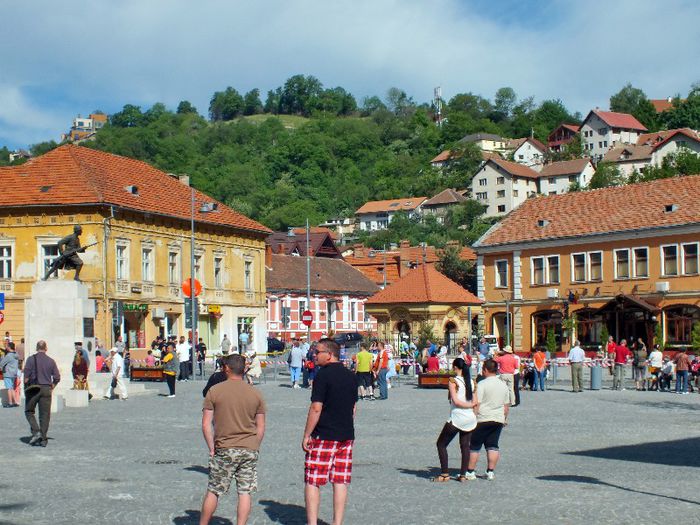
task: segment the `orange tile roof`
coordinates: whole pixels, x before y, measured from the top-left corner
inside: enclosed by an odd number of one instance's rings
[[[372,213],[393,211],[397,211],[401,210],[406,211],[410,211],[414,210],[426,200],[426,197],[403,197],[405,198],[374,201],[369,201],[356,211],[356,214]]]
[[[113,205],[121,208],[190,220],[191,214],[191,188],[183,184],[173,177],[151,166],[144,162],[80,146],[69,144],[57,148],[24,164],[0,169],[3,190],[0,194],[0,206],[12,207],[37,205],[48,206],[95,204]],[[195,190],[195,199],[199,205],[195,207],[195,222],[227,226],[242,230],[265,234],[272,233],[268,228],[220,203],[215,211],[202,213],[199,208],[203,202],[216,202],[211,197]],[[127,191],[126,186],[136,186],[138,194]]]
[[[659,180],[643,183],[529,199],[489,230],[474,246],[478,252],[478,248],[542,240],[570,238],[693,224],[700,224],[700,175],[693,175]],[[675,211],[665,212],[665,206],[674,204],[678,207]],[[539,220],[548,221],[542,226],[538,225]]]
[[[656,113],[661,113],[672,108],[673,106],[673,98],[667,98],[665,99],[651,99],[649,100],[655,109]]]
[[[434,265],[423,265],[412,270],[401,279],[390,285],[367,300],[367,305],[419,303],[420,304],[445,304],[478,305],[483,302],[467,290],[448,278],[437,270]]]
[[[544,165],[540,173],[541,178],[576,174],[580,174],[585,169],[587,165],[591,164],[588,159],[574,159],[572,160],[556,162]]]
[[[536,179],[540,177],[540,174],[530,168],[518,163],[495,158],[492,158],[487,161],[495,164],[500,167],[508,173],[513,176],[521,177],[525,178]]]
[[[683,135],[695,141],[700,143],[700,134],[696,131],[689,128],[679,128],[677,129],[667,130],[654,133],[649,133],[640,135],[637,141],[637,145],[644,145],[653,146],[654,149],[658,149],[662,145],[677,135]]]
[[[591,114],[595,114],[609,126],[613,128],[631,129],[634,130],[645,131],[648,129],[640,123],[635,117],[630,114],[597,110],[592,110],[583,122],[585,122]]]
[[[452,159],[457,157],[456,153],[455,155],[451,150],[444,150],[430,161],[431,165],[433,163],[438,163],[445,162]]]
[[[580,126],[578,125],[566,124],[561,124],[561,127],[567,128],[575,133],[578,133],[580,129]]]

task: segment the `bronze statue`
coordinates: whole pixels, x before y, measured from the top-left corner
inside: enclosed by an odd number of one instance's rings
[[[83,262],[77,254],[84,253],[87,247],[97,244],[97,242],[81,248],[79,237],[82,233],[82,229],[80,225],[75,225],[73,233],[61,239],[58,243],[59,255],[51,264],[42,280],[46,280],[54,273],[57,275],[59,269],[64,269],[66,270],[75,269],[75,273],[74,280],[80,282],[79,276],[83,265]]]

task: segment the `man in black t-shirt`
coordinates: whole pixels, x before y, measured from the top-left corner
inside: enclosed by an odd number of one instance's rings
[[[311,403],[308,414],[301,447],[305,452],[305,496],[307,519],[308,525],[317,525],[320,500],[320,488],[329,481],[333,484],[334,524],[342,523],[347,496],[347,487],[351,480],[352,464],[352,449],[354,441],[354,426],[355,406],[357,399],[357,377],[340,362],[340,347],[334,340],[325,338],[319,341],[316,353],[318,371],[312,388]]]

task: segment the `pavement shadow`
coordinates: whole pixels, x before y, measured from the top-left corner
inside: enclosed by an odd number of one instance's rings
[[[22,510],[28,507],[30,505],[27,503],[2,503],[4,504],[0,504],[0,511],[7,511]]]
[[[437,476],[441,473],[440,468],[436,467],[430,467],[421,470],[401,468],[396,469],[401,473],[417,477],[424,479],[431,479]]]
[[[276,523],[284,525],[303,525],[307,523],[305,507],[299,505],[283,503],[271,500],[260,500],[259,503],[264,506],[264,510],[268,517],[271,523]],[[319,519],[318,522],[319,525],[329,525],[329,523]]]
[[[183,470],[195,472],[208,475],[209,473],[209,468],[204,466],[198,465],[192,465],[188,467],[183,468],[185,469]]]
[[[173,518],[173,525],[197,525],[199,524],[201,512],[198,510],[185,510],[185,515]],[[214,516],[209,523],[212,525],[234,525],[230,519]]]
[[[535,478],[539,480],[558,482],[569,482],[590,484],[604,486],[614,488],[625,491],[640,494],[657,497],[700,506],[700,502],[674,496],[668,496],[661,494],[638,490],[611,483],[606,482],[593,477],[574,475],[546,475]]]
[[[565,454],[570,455],[639,462],[672,466],[700,467],[700,455],[692,452],[700,449],[700,437],[695,437],[669,441],[653,442],[630,445],[610,447],[582,451],[566,452]]]

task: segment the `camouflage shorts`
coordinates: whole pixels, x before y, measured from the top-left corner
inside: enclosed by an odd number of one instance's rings
[[[233,448],[229,449],[217,449],[214,456],[209,459],[209,478],[207,490],[218,496],[226,494],[229,490],[233,478],[236,478],[237,493],[242,494],[254,493],[257,489],[257,469],[258,451],[241,448]]]

